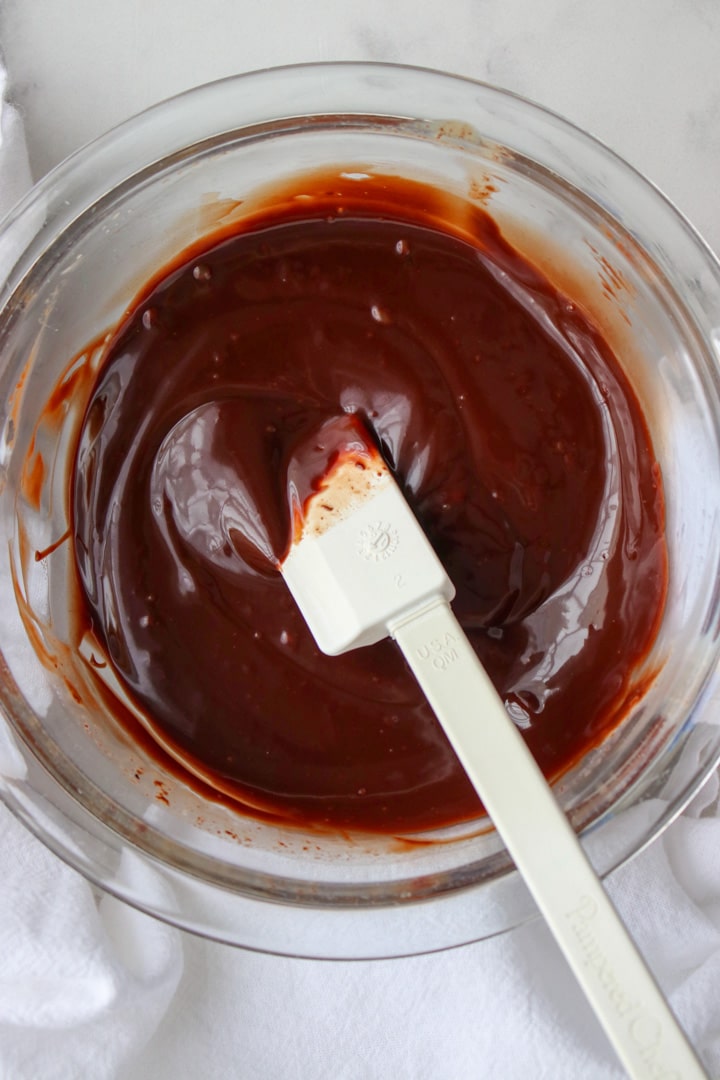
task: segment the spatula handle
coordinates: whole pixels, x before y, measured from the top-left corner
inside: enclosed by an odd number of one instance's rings
[[[629,1075],[640,1080],[708,1080],[705,1071],[603,888],[568,821],[448,605],[440,601],[389,627],[544,917]]]

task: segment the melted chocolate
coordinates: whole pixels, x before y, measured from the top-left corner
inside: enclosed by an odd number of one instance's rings
[[[301,200],[270,203],[229,234],[169,266],[150,284],[112,340],[84,422],[74,474],[74,545],[90,623],[138,709],[172,752],[237,800],[284,819],[385,831],[422,829],[470,818],[479,812],[475,794],[394,644],[388,641],[335,658],[319,654],[276,568],[292,539],[287,470],[295,449],[338,412],[357,412],[368,426],[457,587],[456,613],[547,776],[557,775],[612,729],[627,707],[637,666],[649,648],[661,612],[666,578],[661,485],[643,415],[616,358],[591,322],[506,243],[488,215],[466,203],[462,224],[440,223],[430,190],[406,181],[378,178],[370,184],[318,185]]]

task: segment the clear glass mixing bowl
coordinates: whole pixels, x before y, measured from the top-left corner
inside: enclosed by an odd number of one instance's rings
[[[142,284],[173,254],[245,211],[259,187],[324,165],[413,176],[485,206],[511,241],[592,314],[621,358],[647,414],[666,489],[670,584],[662,626],[638,683],[637,701],[616,731],[555,785],[599,872],[605,874],[642,848],[676,816],[719,760],[720,742],[714,693],[720,608],[720,434],[720,267],[689,225],[655,189],[607,149],[556,116],[504,91],[440,73],[372,64],[331,64],[269,70],[210,84],[153,108],[80,151],[43,180],[8,217],[0,234],[0,681],[0,794],[9,807],[52,849],[98,885],[162,919],[226,942],[287,954],[326,957],[390,956],[437,949],[498,933],[533,914],[533,904],[486,820],[424,838],[337,837],[264,824],[203,797],[161,769],[92,698],[68,642],[68,544],[36,561],[67,529],[67,465],[80,398],[53,410],[46,407],[73,356],[94,363],[104,339]]]

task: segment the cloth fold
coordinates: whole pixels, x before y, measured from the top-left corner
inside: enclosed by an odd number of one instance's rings
[[[99,905],[92,887],[33,838],[4,806],[0,805],[0,1075],[6,1080],[114,1080],[121,1066],[151,1037],[176,991],[183,964],[179,932],[107,896]]]
[[[7,73],[1,52],[0,55],[0,219],[30,186],[31,180],[30,171],[21,117],[15,107],[6,100],[7,82]]]
[[[439,954],[384,961],[340,963],[265,957],[191,939],[185,940],[185,968],[176,1000],[138,1059],[121,1071],[119,1080],[163,1080],[203,1073],[212,1077],[305,1080],[539,1080],[621,1080],[624,1073],[547,928],[539,920],[499,937]],[[719,780],[714,774],[683,815],[652,846],[608,879],[610,894],[714,1080],[720,1078],[720,819],[717,815]]]
[[[0,1078],[8,1080],[114,1080],[124,1062],[135,1055],[153,1033],[173,997],[182,972],[181,933],[109,897],[99,898],[88,882],[54,856],[0,802]],[[0,219],[31,185],[21,115],[6,99],[7,73],[0,54]],[[21,764],[0,731],[0,757],[5,775],[13,776]]]
[[[261,956],[188,937],[96,891],[33,838],[0,803],[0,1076],[5,1080],[164,1080],[207,1075],[216,1080],[387,1080],[475,1080],[540,1080],[613,1080],[623,1075],[589,1008],[545,927],[538,921],[496,939],[441,954],[390,961],[332,963]],[[714,775],[688,810],[654,845],[609,880],[611,895],[713,1076],[720,1079],[720,816],[718,812],[718,778]],[[0,217],[28,185],[29,173],[20,115],[6,100],[6,73],[0,58]]]

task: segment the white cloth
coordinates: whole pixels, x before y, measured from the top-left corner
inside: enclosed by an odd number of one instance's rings
[[[5,100],[6,92],[7,76],[4,64],[0,53],[0,219],[30,186],[31,179],[22,126],[22,121],[16,109]]]
[[[441,954],[398,960],[350,963],[317,962],[265,957],[186,938],[185,971],[175,1003],[141,1056],[121,1072],[119,1080],[163,1080],[201,1075],[230,1080],[500,1080],[619,1080],[624,1074],[544,924],[536,922],[501,937]],[[720,819],[717,815],[719,780],[714,776],[680,820],[653,846],[610,880],[611,895],[715,1080],[720,1077]]]
[[[89,884],[37,842],[0,802],[0,1079],[12,1080],[115,1080],[123,1063],[138,1052],[156,1028],[176,990],[182,970],[181,934],[109,897],[98,898]],[[0,56],[0,219],[29,186],[30,176],[20,115],[6,100],[6,72]],[[3,762],[7,762],[8,748],[0,741]]]
[[[623,1075],[605,1039],[544,926],[537,922],[499,938],[437,955],[381,962],[329,963],[260,956],[184,936],[108,898],[98,898],[88,884],[49,853],[0,805],[0,1079],[18,1080],[176,1080],[203,1075],[218,1080],[444,1080],[613,1080]],[[720,822],[716,775],[664,837],[610,880],[612,896],[714,1078],[720,1078]],[[18,115],[3,102],[0,117],[0,215],[27,184],[28,172]],[[0,63],[0,97],[4,97],[5,74]]]

